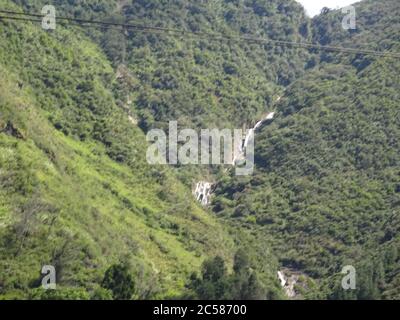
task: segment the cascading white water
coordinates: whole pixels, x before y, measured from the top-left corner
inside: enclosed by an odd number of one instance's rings
[[[282,271],[278,271],[278,277],[280,281],[281,286],[284,287],[286,286],[286,280]]]
[[[213,184],[209,182],[201,181],[197,183],[193,193],[197,201],[199,201],[202,205],[206,206],[210,204],[211,202],[211,193]]]
[[[287,297],[292,298],[296,298],[297,294],[295,290],[295,287],[299,280],[299,275],[297,274],[292,274],[288,277],[286,277],[283,271],[278,271],[277,273],[281,286],[283,289]]]
[[[242,145],[239,146],[239,150],[235,150],[233,160],[233,165],[236,165],[237,161],[244,158],[245,154],[246,148],[250,140],[254,138],[255,132],[267,121],[273,120],[276,113],[272,112],[271,112],[264,118],[256,123],[256,124],[252,129],[248,130],[248,132],[242,144]],[[279,97],[278,100],[276,101],[279,101]]]
[[[255,132],[267,121],[273,120],[276,112],[270,112],[266,117],[261,120],[257,122],[253,128],[249,130],[246,136],[240,145],[234,147],[233,154],[233,160],[232,165],[234,166],[241,160],[245,158],[246,148],[250,140],[254,138]],[[202,205],[206,206],[210,204],[211,200],[212,188],[213,184],[209,182],[201,181],[196,183],[196,187],[193,192],[194,195],[197,201],[201,202]],[[276,101],[277,103],[282,97],[278,97]]]

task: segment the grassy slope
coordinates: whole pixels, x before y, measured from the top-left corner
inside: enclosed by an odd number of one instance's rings
[[[159,173],[146,167],[143,158],[137,159],[144,149],[143,137],[138,129],[132,127],[118,107],[125,106],[127,94],[134,102],[131,111],[137,115],[144,127],[163,125],[166,120],[177,119],[183,125],[224,126],[240,126],[245,122],[250,123],[267,109],[278,86],[291,80],[302,70],[309,54],[292,49],[277,48],[272,51],[260,45],[198,41],[130,32],[126,39],[120,39],[118,33],[86,30],[95,41],[100,44],[116,67],[121,61],[119,44],[123,43],[128,47],[125,59],[132,83],[127,88],[113,80],[116,76],[105,58],[99,54],[98,48],[81,36],[81,30],[74,33],[74,37],[60,28],[49,37],[34,29],[21,29],[18,24],[10,24],[5,29],[4,53],[11,42],[13,51],[3,56],[3,62],[13,61],[12,67],[18,70],[26,87],[43,111],[45,117],[76,144],[78,139],[85,145],[94,143],[93,139],[102,142],[106,147],[103,151],[114,160],[125,163],[140,179],[132,183],[141,195],[151,185],[158,197],[146,202],[147,207],[156,212],[155,217],[149,219],[148,225],[156,225],[159,211],[178,211],[182,215],[194,210],[188,194],[173,178],[165,179],[166,173]],[[303,37],[298,31],[305,15],[293,1],[282,6],[278,0],[260,5],[257,1],[223,4],[218,14],[206,4],[177,2],[172,7],[155,1],[151,3],[138,2],[119,11],[113,6],[114,2],[90,1],[71,6],[62,1],[55,1],[59,15],[74,15],[85,18],[114,15],[115,20],[129,21],[207,31],[222,31],[232,34],[258,32],[258,36],[268,36],[296,40]],[[233,236],[242,245],[243,237],[266,282],[271,286],[276,286],[276,278],[269,273],[275,263],[267,248],[253,239],[251,230],[235,230]],[[192,223],[181,233],[194,237],[208,249],[218,237],[219,230],[206,232]],[[25,10],[36,11],[44,1],[12,1],[23,4]],[[220,249],[206,250],[211,255],[221,254],[229,258],[233,250]],[[142,200],[129,201],[129,195],[124,194],[121,201],[129,207]],[[157,203],[160,198],[167,202],[163,208],[152,208],[150,204]],[[159,10],[160,16],[152,16],[156,6]],[[58,156],[58,151],[46,150],[53,156]],[[187,174],[180,173],[184,180],[188,180]],[[108,198],[105,205],[111,205]],[[63,50],[67,47],[75,50]],[[115,187],[111,186],[112,194]]]
[[[1,38],[0,121],[2,132],[0,136],[0,183],[1,293],[5,297],[27,297],[39,276],[42,264],[56,264],[59,269],[59,286],[94,289],[101,280],[106,267],[122,259],[128,259],[138,273],[143,270],[142,282],[155,287],[160,296],[173,295],[179,293],[190,272],[198,270],[205,256],[220,254],[229,260],[234,251],[232,238],[216,219],[198,207],[191,199],[190,191],[183,187],[166,168],[156,171],[143,161],[144,135],[130,124],[124,112],[116,106],[106,80],[113,76],[113,70],[96,46],[72,32],[59,29],[58,34],[48,35],[36,26],[8,23],[0,25]],[[96,116],[120,125],[116,134],[126,134],[132,145],[129,150],[138,154],[134,161],[118,162],[108,157],[109,150],[89,136],[92,132],[90,120]],[[94,83],[88,95],[104,98],[93,103],[105,106],[95,116],[80,106],[73,93],[80,80],[89,76]],[[71,123],[68,136],[54,129],[48,119],[58,118],[67,122]],[[72,133],[83,124],[88,126],[88,136],[78,138]],[[7,122],[22,136],[7,131]],[[21,90],[17,83],[24,83]]]
[[[228,235],[216,220],[193,204],[187,191],[168,170],[155,171],[147,167],[143,159],[144,141],[141,131],[131,125],[115,100],[115,74],[98,47],[76,32],[73,37],[63,29],[49,36],[38,29],[11,24],[2,29],[1,65],[4,71],[2,96],[6,102],[1,105],[3,129],[9,118],[27,139],[23,140],[1,133],[1,140],[5,147],[1,165],[2,227],[3,292],[19,295],[37,278],[41,262],[58,259],[64,268],[61,284],[68,286],[96,287],[106,266],[129,253],[136,268],[143,262],[147,280],[159,276],[163,296],[178,293],[189,271],[197,270],[203,256],[221,254],[229,259],[235,242],[246,243],[269,285],[275,285],[271,271],[277,268],[268,250],[272,245],[283,264],[305,271],[319,282],[322,292],[314,289],[309,296],[331,297],[335,284],[334,276],[343,263],[372,266],[369,260],[375,260],[372,273],[385,272],[379,290],[386,297],[398,297],[398,276],[396,247],[398,230],[397,209],[398,145],[391,139],[398,128],[397,99],[397,66],[388,61],[377,62],[359,57],[350,61],[333,54],[321,54],[322,64],[308,74],[282,99],[278,119],[260,135],[257,150],[258,173],[253,177],[222,181],[218,205],[227,215],[234,214],[233,224],[239,221],[235,234]],[[268,54],[258,46],[221,45],[130,33],[126,61],[135,83],[128,91],[135,102],[133,110],[147,126],[158,125],[172,117],[186,124],[222,123],[228,126],[252,121],[269,106],[277,86],[301,74],[308,55],[277,49]],[[152,15],[154,7],[139,2],[133,11],[123,13],[133,21],[191,28],[197,27],[234,33],[239,30],[259,30],[262,35],[295,40],[302,39],[296,32],[303,22],[300,12],[274,2],[266,9],[252,1],[244,15],[232,5],[222,7],[222,16],[239,15],[240,19],[216,23],[208,8],[190,6],[191,20],[176,21],[176,7],[171,13],[161,9],[158,22]],[[389,49],[396,40],[397,23],[390,13],[397,1],[380,1],[378,13],[371,14],[372,0],[363,6],[359,33],[342,34],[336,12],[314,20],[315,40],[325,44],[374,42]],[[106,43],[116,35],[92,33],[115,64],[120,62],[114,46]],[[367,28],[371,24],[391,37],[389,42]],[[19,221],[36,207],[27,228]],[[22,91],[17,89],[16,81],[25,83]],[[125,100],[126,91],[120,90],[118,98]],[[90,5],[81,12],[97,12]],[[352,87],[365,96],[356,98]],[[272,14],[279,13],[274,19],[263,19]],[[96,13],[108,13],[108,7]],[[17,93],[5,97],[8,91]],[[282,62],[290,60],[295,66]],[[53,240],[46,245],[44,239]]]

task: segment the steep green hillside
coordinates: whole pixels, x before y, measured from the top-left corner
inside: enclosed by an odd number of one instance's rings
[[[5,298],[45,298],[49,294],[40,289],[41,267],[47,264],[56,265],[58,290],[51,295],[60,298],[108,298],[111,293],[100,287],[106,270],[114,264],[124,263],[135,278],[135,298],[170,297],[180,295],[192,272],[198,272],[204,259],[218,255],[224,258],[231,269],[234,252],[242,245],[240,232],[231,233],[213,215],[204,211],[192,199],[191,190],[180,183],[169,169],[149,166],[145,160],[146,143],[144,134],[129,118],[126,110],[117,105],[115,89],[118,85],[116,73],[98,46],[75,30],[58,28],[57,32],[47,33],[36,24],[6,21],[0,23],[0,235],[0,297]],[[262,280],[276,286],[271,272],[274,261],[264,249],[262,254],[258,254],[256,246],[250,246],[253,256],[268,264],[261,274]],[[8,1],[1,1],[2,7],[13,8]]]
[[[240,127],[255,120],[268,109],[282,86],[287,84],[302,73],[310,55],[307,51],[284,47],[272,47],[268,44],[256,44],[234,41],[211,40],[207,37],[197,37],[189,33],[178,34],[128,29],[123,32],[114,28],[107,30],[87,27],[81,29],[99,43],[115,66],[122,65],[126,66],[130,77],[129,85],[119,89],[121,104],[128,100],[132,100],[132,111],[138,119],[143,129],[164,126],[166,121],[177,120],[182,127]],[[188,1],[184,0],[172,1],[75,1],[71,3],[59,0],[54,3],[60,16],[74,16],[80,18],[93,18],[119,22],[199,32],[222,33],[227,36],[247,35],[285,40],[299,41],[310,38],[309,29],[309,22],[299,4],[294,1]],[[23,3],[26,10],[38,12],[47,1],[14,1]]]
[[[220,184],[215,210],[236,220],[238,224],[251,225],[265,235],[266,242],[272,245],[283,267],[303,272],[315,280],[321,289],[305,293],[306,297],[339,298],[399,298],[399,293],[400,195],[400,147],[398,139],[400,135],[399,83],[400,63],[399,59],[358,56],[322,52],[319,65],[296,82],[285,94],[277,105],[277,117],[273,123],[263,128],[256,138],[256,153],[257,172],[252,178],[227,180]],[[342,45],[342,39],[356,47],[362,43],[374,42],[377,49],[399,50],[399,7],[397,1],[367,1],[356,6],[361,29],[355,33],[336,32],[342,18],[336,11],[317,17],[313,23],[315,30],[314,37],[332,45]],[[358,286],[356,291],[344,293],[340,286],[340,272],[345,265],[356,266]]]
[[[400,51],[400,7],[397,0],[365,1],[357,4],[357,30],[345,31],[341,28],[342,13],[330,10],[311,20],[294,0],[159,1],[55,0],[57,15],[186,30],[178,33],[77,25],[58,21],[57,30],[45,32],[36,22],[0,20],[0,299],[26,298],[135,299],[173,298],[230,299],[287,299],[276,275],[278,270],[300,278],[295,289],[299,298],[400,298],[399,244],[400,169],[399,59],[305,49],[294,46],[210,38],[199,33],[223,34],[227,37],[245,36],[383,51]],[[187,168],[148,165],[145,158],[147,146],[145,134],[151,128],[166,128],[169,120],[178,120],[180,127],[207,128],[237,128],[254,124],[267,111],[276,111],[275,119],[256,134],[256,170],[253,176],[236,178],[223,168],[214,171],[207,167]],[[202,208],[191,194],[195,179],[217,181],[212,208]],[[0,9],[39,13],[46,0],[0,0]],[[42,265],[54,265],[57,270],[57,291],[45,291],[40,287]],[[342,267],[350,264],[357,268],[357,290],[344,292],[340,286]]]

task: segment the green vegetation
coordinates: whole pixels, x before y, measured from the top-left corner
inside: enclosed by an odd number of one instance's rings
[[[319,281],[319,298],[349,298],[370,299],[399,297],[399,258],[397,252],[400,243],[399,232],[400,228],[399,211],[400,195],[399,190],[400,146],[397,138],[400,134],[400,117],[398,105],[400,85],[399,81],[400,63],[396,59],[369,57],[356,57],[335,53],[322,53],[318,65],[291,86],[277,106],[277,118],[271,125],[264,127],[257,137],[255,153],[256,157],[257,171],[253,177],[238,179],[234,177],[222,181],[218,188],[215,209],[220,215],[231,217],[240,225],[252,226],[263,233],[283,266],[299,270]],[[365,43],[370,42],[371,30],[382,30],[385,22],[389,21],[385,42],[373,41],[388,49],[400,47],[392,39],[400,19],[394,16],[395,1],[374,2],[368,1],[357,6],[359,31],[344,42]],[[313,24],[317,31],[314,36],[324,44],[343,45],[342,40],[336,31],[341,20],[337,12],[332,12],[316,18]],[[356,292],[343,292],[340,283],[342,267],[350,264],[356,267],[359,286]],[[384,18],[371,24],[368,18],[371,14]],[[371,12],[372,2],[376,5]]]
[[[188,295],[189,298],[194,298],[204,300],[262,300],[279,298],[279,291],[271,289],[267,290],[258,279],[256,271],[251,269],[249,259],[246,252],[242,249],[237,252],[234,258],[233,273],[228,275],[224,260],[218,256],[203,263],[202,270],[202,275],[199,279],[195,273],[191,277],[191,281],[187,288],[192,291],[193,295]]]
[[[399,61],[395,59],[236,41],[215,41],[195,36],[87,27],[59,24],[55,31],[44,32],[38,23],[4,20],[0,24],[0,299],[147,299],[170,298],[212,299],[285,299],[276,274],[282,268],[300,273],[304,285],[297,288],[300,298],[347,299],[400,299],[400,288],[400,170]],[[299,4],[290,0],[158,1],[55,0],[58,15],[227,34],[231,36],[246,35],[289,41],[312,41],[325,45],[400,51],[398,0],[363,1],[357,5],[357,31],[342,31],[340,12],[328,10],[312,20],[307,18]],[[150,167],[145,158],[147,146],[145,134],[150,128],[166,128],[169,120],[177,120],[181,128],[239,128],[252,125],[273,108],[277,117],[256,135],[256,170],[253,176],[236,177],[221,168]],[[212,208],[202,208],[191,196],[192,184],[205,177],[217,182]],[[0,8],[38,13],[46,1],[0,0]],[[357,291],[342,291],[341,270],[344,265],[355,265],[357,272]],[[57,290],[42,290],[40,268],[49,263],[57,269]]]
[[[180,292],[191,272],[196,271],[210,252],[219,254],[229,260],[233,241],[227,230],[211,215],[207,213],[191,200],[190,190],[181,184],[167,168],[161,170],[148,166],[144,159],[146,147],[144,134],[129,121],[125,111],[117,106],[112,90],[116,82],[113,69],[99,49],[86,38],[62,29],[50,35],[35,25],[3,22],[0,29],[1,95],[0,184],[1,294],[4,298],[39,297],[35,292],[39,284],[41,265],[52,264],[56,266],[60,291],[74,290],[88,292],[82,299],[96,293],[107,269],[127,255],[141,284],[135,289],[137,296],[153,297],[174,295]]]
[[[94,28],[80,29],[101,46],[115,67],[122,65],[127,71],[128,81],[118,88],[118,98],[123,105],[129,99],[135,107],[131,110],[139,120],[140,127],[146,130],[152,127],[166,127],[166,121],[177,120],[182,127],[236,127],[253,121],[270,107],[281,85],[288,84],[302,73],[310,55],[307,51],[282,47],[271,49],[267,44],[263,45],[230,41],[212,41],[187,35],[180,36],[156,33],[140,32],[131,29],[125,30],[124,34],[115,29],[101,30]],[[307,21],[301,6],[292,0],[283,5],[280,1],[190,1],[182,0],[165,2],[156,0],[127,2],[113,1],[76,1],[70,2],[59,0],[54,2],[59,15],[101,19],[111,21],[205,32],[222,32],[230,36],[252,34],[257,30],[257,36],[273,37],[283,40],[301,41],[310,38]],[[40,10],[47,1],[36,1],[23,2],[27,10]]]
[[[102,283],[102,287],[106,289],[111,290],[113,294],[113,299],[118,300],[128,300],[132,298],[135,288],[135,284],[131,274],[130,275],[129,269],[127,265],[123,265],[114,265],[109,268],[106,272]]]

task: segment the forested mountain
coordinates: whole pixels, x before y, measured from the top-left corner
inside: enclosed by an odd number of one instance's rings
[[[188,32],[150,32],[136,28],[103,27],[62,22],[52,31],[44,31],[38,22],[0,20],[0,298],[115,299],[191,298],[210,299],[287,299],[276,275],[278,270],[301,275],[295,290],[298,298],[343,299],[400,298],[399,248],[400,169],[399,59],[319,50],[295,46],[235,40],[239,36],[393,52],[400,52],[400,6],[397,0],[363,1],[356,5],[357,30],[344,31],[341,27],[342,12],[326,10],[311,20],[299,4],[291,0],[191,0],[73,1],[55,0],[57,16],[175,29]],[[239,128],[252,125],[268,111],[276,111],[276,118],[256,133],[256,170],[252,176],[236,177],[230,171],[201,169],[194,171],[180,167],[152,166],[146,162],[146,134],[150,128],[166,128],[172,119],[185,128]],[[216,182],[211,207],[201,207],[191,194],[192,184],[203,178]],[[0,10],[21,11],[39,13],[47,1],[0,0]],[[344,292],[340,286],[341,270],[344,265],[354,265],[357,271],[357,290]],[[44,291],[41,287],[42,265],[54,265],[57,270],[57,290]],[[225,39],[211,39],[202,33],[222,34]]]
[[[278,115],[272,124],[263,128],[256,140],[256,154],[257,171],[252,178],[227,180],[219,185],[216,210],[222,215],[228,215],[246,225],[255,225],[266,237],[284,267],[302,271],[314,279],[319,279],[319,297],[343,298],[341,287],[336,277],[345,265],[354,265],[359,272],[359,289],[345,298],[399,298],[399,217],[400,147],[398,139],[400,134],[399,83],[400,63],[398,59],[333,53],[320,54],[318,65],[294,83],[285,93],[276,108]],[[313,37],[322,43],[337,46],[344,42],[360,45],[373,42],[372,48],[399,51],[399,5],[397,1],[365,1],[356,6],[360,28],[356,33],[349,32],[347,37],[340,31],[340,15],[336,12],[326,12],[313,20],[314,33]],[[379,37],[387,34],[384,40]]]
[[[127,98],[135,104],[134,112],[139,121],[140,127],[147,131],[155,122],[157,127],[171,119],[176,120],[184,127],[219,126],[230,127],[252,121],[269,108],[281,85],[286,85],[302,73],[310,55],[307,51],[284,47],[271,48],[270,46],[232,41],[210,41],[207,37],[199,38],[188,34],[168,35],[164,33],[150,33],[139,30],[125,30],[125,34],[116,29],[101,30],[86,27],[85,32],[101,46],[114,66],[122,65],[128,69],[129,81],[120,91],[122,103]],[[293,1],[157,1],[84,1],[68,2],[60,0],[54,4],[59,10],[59,15],[63,14],[80,18],[92,18],[101,19],[105,21],[154,26],[196,32],[216,32],[228,36],[247,35],[276,38],[283,40],[301,41],[311,37],[308,31],[309,23],[300,5]],[[22,2],[27,9],[38,11],[47,1],[28,1],[29,5]]]

